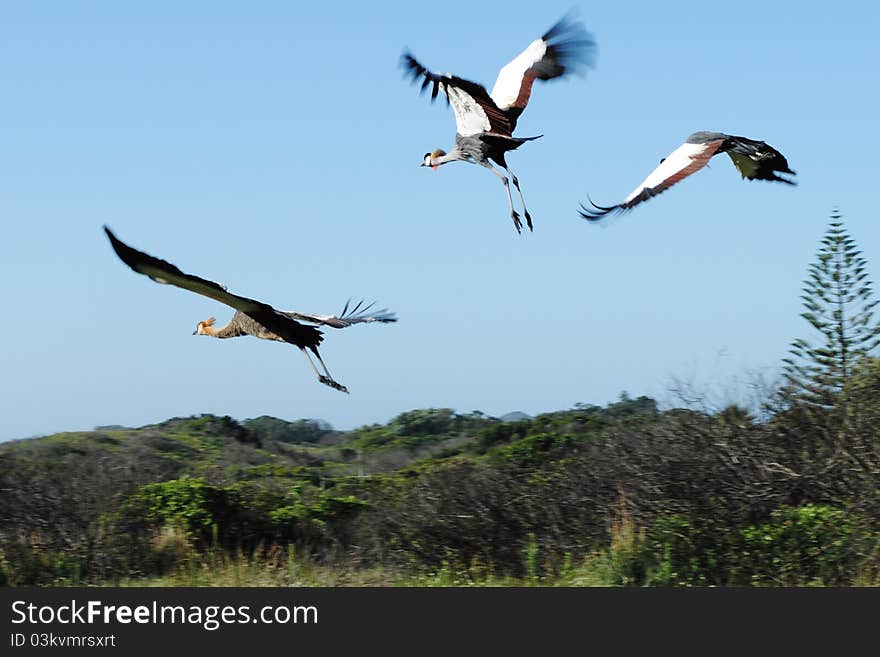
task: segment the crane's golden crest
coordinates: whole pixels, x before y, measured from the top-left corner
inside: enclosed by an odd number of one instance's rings
[[[198,322],[196,330],[193,333],[193,335],[203,335],[207,334],[205,329],[214,325],[216,321],[215,317],[211,317],[206,320]]]
[[[435,159],[446,155],[445,151],[441,149],[437,149],[434,151],[429,153],[425,153],[423,157],[423,162],[421,166],[432,167],[435,171],[438,166],[435,162]]]

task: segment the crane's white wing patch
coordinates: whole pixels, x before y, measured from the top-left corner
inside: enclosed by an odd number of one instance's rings
[[[724,140],[717,140],[700,144],[686,143],[675,149],[622,203],[623,207],[631,203],[647,191],[657,190],[654,193],[659,193],[700,169],[704,167]],[[653,193],[646,196],[648,199]]]
[[[463,136],[468,136],[490,131],[491,127],[490,120],[482,107],[471,95],[459,88],[451,85],[444,86],[456,119],[457,132]]]
[[[491,92],[490,96],[499,108],[507,109],[514,105],[520,95],[524,76],[534,64],[542,59],[547,49],[547,43],[542,39],[536,39],[521,53],[501,69]]]

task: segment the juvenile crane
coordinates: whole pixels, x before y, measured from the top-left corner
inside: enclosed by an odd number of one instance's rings
[[[598,221],[612,213],[618,213],[630,210],[641,203],[665,191],[675,184],[706,166],[711,158],[720,153],[727,153],[744,179],[752,180],[765,180],[782,182],[794,186],[795,181],[779,176],[777,172],[796,175],[790,168],[785,157],[778,151],[764,142],[721,133],[700,131],[690,135],[684,143],[661,161],[655,170],[620,204],[609,206],[598,206],[590,200],[591,208],[581,205],[580,216],[590,221]]]
[[[232,307],[237,311],[224,327],[214,328],[216,320],[212,317],[198,323],[193,335],[206,335],[218,338],[229,338],[249,335],[259,338],[286,342],[297,346],[304,354],[320,382],[337,390],[348,393],[347,388],[333,379],[318,351],[318,345],[323,341],[323,333],[315,327],[302,324],[301,321],[336,328],[344,328],[359,323],[379,322],[384,323],[397,322],[396,316],[385,309],[369,312],[373,304],[364,305],[360,302],[352,306],[347,302],[340,315],[315,315],[289,311],[280,311],[265,303],[230,293],[222,286],[214,282],[183,272],[174,265],[132,248],[117,238],[109,228],[105,226],[105,231],[115,252],[122,261],[136,272],[147,276],[156,282],[176,286],[203,295]],[[309,354],[309,350],[316,357],[323,371],[319,372]]]
[[[541,137],[514,137],[513,133],[518,119],[528,103],[535,80],[549,80],[562,77],[581,66],[591,66],[596,46],[591,36],[580,23],[564,17],[500,70],[491,94],[480,84],[448,74],[442,75],[429,71],[407,51],[402,57],[402,65],[414,82],[422,78],[421,91],[432,85],[431,96],[432,103],[442,90],[454,112],[457,129],[454,148],[448,153],[440,149],[425,154],[421,165],[437,169],[440,165],[454,161],[472,162],[487,168],[500,178],[504,185],[511,215],[517,232],[521,233],[522,221],[514,207],[507,176],[491,163],[496,162],[508,174],[517,190],[529,231],[533,226],[517,178],[506,163],[505,153],[518,148],[524,143]]]

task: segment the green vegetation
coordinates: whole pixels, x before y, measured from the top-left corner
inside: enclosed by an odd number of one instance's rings
[[[291,449],[296,443],[254,440],[228,419],[200,416],[124,431],[109,442],[102,433],[61,435],[3,445],[0,451],[0,476],[4,490],[0,576],[5,584],[149,583],[171,585],[655,585],[831,585],[880,583],[877,406],[868,404],[845,447],[816,452],[802,448],[817,437],[801,435],[802,425],[778,414],[765,424],[731,417],[731,408],[714,415],[674,410],[659,413],[652,401],[640,397],[603,408],[581,407],[507,424],[486,417],[466,430],[451,432],[446,424],[433,442],[459,441],[455,450],[425,456],[417,445],[395,469],[382,457],[387,451],[400,457],[399,429],[410,413],[368,433],[389,438],[363,459],[345,457],[348,450],[361,454],[364,431],[330,432],[305,452]],[[862,372],[860,386],[880,382],[875,365]],[[860,470],[838,450],[855,449],[867,469]],[[215,428],[182,435],[182,425]]]
[[[880,325],[874,318],[874,311],[879,301],[873,298],[872,284],[868,278],[867,263],[840,221],[840,215],[835,212],[818,254],[817,261],[810,266],[802,297],[805,310],[802,316],[822,338],[821,345],[815,346],[805,339],[794,340],[791,350],[791,357],[786,360],[786,378],[792,393],[797,395],[805,402],[818,407],[831,407],[860,361],[880,344]]]
[[[441,408],[408,411],[383,424],[340,433],[322,422],[262,417],[241,422],[208,414],[133,429],[108,427],[92,432],[62,434],[0,445],[0,576],[1,585],[130,584],[185,585],[614,586],[747,586],[880,585],[880,360],[872,356],[878,331],[864,265],[835,216],[804,294],[807,321],[830,339],[818,350],[803,342],[787,366],[785,384],[761,409],[726,408],[716,413],[679,409],[660,410],[653,399],[625,395],[605,408],[586,404],[513,422]]]

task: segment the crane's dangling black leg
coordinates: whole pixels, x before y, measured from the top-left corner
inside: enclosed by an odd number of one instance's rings
[[[348,389],[343,385],[335,381],[330,374],[326,366],[316,348],[312,347],[308,347],[316,356],[324,371],[326,374],[321,374],[315,366],[308,352],[305,348],[301,348],[318,379],[322,383],[341,392],[349,393]]]
[[[509,187],[509,180],[503,173],[487,161],[478,161],[481,165],[487,168],[498,176],[503,182],[509,205],[512,220],[518,233],[521,233],[522,223],[519,214],[515,211]]]
[[[532,232],[533,228],[531,217],[527,209],[525,201],[519,185],[517,176],[505,165],[504,168],[511,177],[513,183],[516,188],[520,198],[529,230]]]
[[[509,190],[509,182],[506,176],[503,180],[510,207],[511,217],[514,223],[516,229],[518,233],[521,233],[522,222],[518,213],[514,210],[511,194]]]

